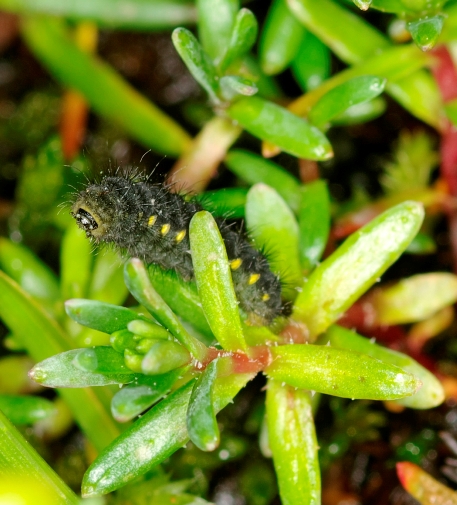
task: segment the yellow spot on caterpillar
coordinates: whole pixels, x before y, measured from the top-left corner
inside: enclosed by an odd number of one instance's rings
[[[175,238],[176,243],[180,243],[184,238],[186,235],[186,230],[180,230],[182,231],[178,232]]]
[[[163,236],[167,235],[170,229],[170,224],[164,224],[161,229],[161,233]]]
[[[242,263],[242,259],[240,258],[238,258],[231,261],[230,262],[230,267],[232,270],[236,270],[240,267]]]
[[[269,294],[265,293],[262,297],[262,300],[266,302],[266,300],[267,302],[270,298]]]
[[[256,273],[255,274],[251,274],[249,278],[248,283],[250,285],[255,284],[260,278],[260,274]]]
[[[155,215],[151,215],[148,219],[148,227],[152,227],[155,223],[157,219],[157,216]]]

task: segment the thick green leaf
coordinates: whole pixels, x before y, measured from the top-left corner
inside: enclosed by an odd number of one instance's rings
[[[201,301],[208,322],[215,336],[224,349],[235,351],[246,349],[239,313],[238,304],[233,286],[231,271],[228,261],[224,243],[214,218],[207,211],[201,211],[194,215],[191,221],[189,231],[191,250],[194,272]]]
[[[331,0],[320,0],[316,2],[312,0],[288,0],[288,6],[299,21],[303,23],[309,31],[313,33],[335,52],[338,57],[350,64],[359,63],[370,57],[376,52],[390,46],[387,38],[359,16],[351,12],[346,8],[338,3]]]
[[[216,77],[216,71],[213,64],[193,34],[188,30],[184,28],[178,28],[173,31],[172,38],[174,46],[189,70],[197,82],[204,88],[212,102],[216,105],[220,101],[218,97],[219,86]]]
[[[353,234],[330,256],[314,270],[295,302],[294,318],[304,322],[308,328],[312,339],[324,331],[372,285],[373,285],[390,265],[395,262],[411,241],[419,229],[424,216],[423,206],[416,202],[407,201],[388,210]]]
[[[167,29],[184,24],[194,23],[197,17],[195,8],[191,2],[179,0],[154,0],[150,1],[136,0],[82,0],[75,2],[57,2],[46,0],[0,0],[0,9],[19,14],[44,14],[66,18],[76,21],[92,21],[102,27],[135,30],[154,30]]]
[[[255,184],[248,193],[246,205],[246,220],[250,235],[259,250],[271,251],[269,259],[270,267],[273,272],[279,275],[283,283],[282,294],[285,299],[293,300],[297,293],[296,287],[301,287],[303,280],[298,254],[299,228],[296,220],[291,210],[275,190],[264,184]]]
[[[360,9],[363,11],[368,10],[372,2],[372,0],[353,0],[354,4]]]
[[[14,333],[33,359],[37,362],[72,348],[72,342],[51,317],[31,298],[24,291],[0,271],[0,315],[5,323]],[[81,428],[97,450],[100,450],[120,434],[119,426],[113,421],[107,409],[110,398],[110,392],[106,390],[95,390],[87,388],[84,389],[60,389],[59,393],[68,405]],[[80,405],[84,405],[83,410]]]
[[[371,100],[383,92],[386,83],[386,79],[373,76],[360,76],[352,79],[334,88],[324,95],[314,106],[310,111],[308,117],[309,121],[317,127],[322,128],[329,122],[340,115],[350,107]]]
[[[55,408],[52,402],[43,398],[35,396],[30,396],[8,395],[0,394],[0,409],[9,419],[13,423],[17,425],[28,424],[32,424],[48,417],[54,413]]]
[[[258,27],[256,18],[250,10],[243,8],[238,13],[236,16],[235,21],[228,46],[219,66],[220,71],[223,72],[229,67],[231,63],[241,57],[250,50],[256,40]]]
[[[391,286],[378,289],[373,295],[373,302],[376,313],[376,321],[383,325],[410,323],[425,320],[444,308],[453,304],[457,301],[457,276],[451,273],[435,272],[436,273],[421,274],[403,279]]]
[[[117,331],[125,329],[130,322],[136,320],[142,320],[146,322],[151,322],[146,317],[127,308],[98,301],[82,299],[73,299],[65,302],[65,309],[67,313],[72,319],[80,324],[106,333],[111,334]]]
[[[306,116],[313,105],[326,93],[333,88],[358,76],[373,75],[388,79],[388,89],[390,84],[397,82],[412,75],[416,76],[418,70],[430,63],[430,56],[420,51],[413,45],[400,45],[402,46],[391,47],[359,64],[342,71],[327,79],[318,87],[307,93],[291,104],[290,110],[296,114],[302,116]]]
[[[157,320],[160,323],[171,332],[178,341],[197,359],[201,361],[206,356],[207,350],[206,346],[194,337],[189,334],[177,317],[156,291],[151,284],[146,267],[139,259],[133,258],[126,262],[124,272],[125,282],[131,293]]]
[[[316,181],[306,185],[301,188],[301,203],[298,218],[300,235],[299,238],[299,253],[302,267],[305,272],[308,272],[317,265],[324,251],[330,230],[330,206],[329,195],[326,183],[323,181]]]
[[[167,394],[175,382],[183,373],[183,369],[176,369],[162,375],[149,376],[139,375],[134,382],[125,386],[113,396],[111,404],[111,411],[114,418],[119,422],[125,422],[133,419],[151,406]]]
[[[280,99],[282,95],[282,93],[276,81],[271,77],[266,75],[261,69],[256,59],[250,54],[246,54],[241,59],[232,63],[229,71],[236,74],[249,75],[255,81],[258,87],[260,96],[273,101]]]
[[[251,96],[257,93],[258,89],[254,82],[248,79],[242,77],[236,76],[224,76],[219,80],[221,95],[225,101],[231,101],[240,95]]]
[[[60,259],[61,269],[61,284],[62,296],[64,300],[71,298],[80,298],[88,296],[88,289],[93,259],[91,252],[92,246],[82,230],[75,226],[70,226],[65,233],[62,242]]]
[[[217,359],[212,361],[200,375],[194,385],[190,399],[187,414],[187,430],[191,441],[200,449],[204,451],[213,451],[218,447],[220,440],[220,435],[213,404],[213,388],[217,375]]]
[[[103,253],[96,256],[94,263],[88,298],[117,305],[122,304],[128,295],[128,291],[123,279],[123,263],[120,259],[118,252],[113,249],[107,249]]]
[[[259,51],[259,57],[261,66],[263,70],[267,75],[271,75],[279,73],[286,69],[292,61],[299,50],[305,31],[300,22],[292,15],[287,6],[285,0],[274,0],[268,12],[260,38]]]
[[[417,465],[409,461],[401,461],[396,464],[397,475],[402,485],[411,496],[414,501],[423,505],[453,505],[457,504],[457,495],[455,491],[430,475],[430,474]]]
[[[266,408],[268,427],[269,443],[273,456],[273,460],[278,479],[281,501],[285,505],[307,504],[312,505],[321,505],[321,488],[319,462],[317,457],[318,449],[309,392],[281,385],[279,381],[270,380],[267,387]]]
[[[394,13],[402,17],[412,17],[417,16],[420,12],[424,15],[432,15],[438,10],[440,10],[443,4],[443,0],[429,0],[425,2],[421,0],[373,0],[370,6],[383,12]]]
[[[407,253],[412,254],[420,254],[418,255],[427,254],[431,254],[437,252],[437,245],[434,239],[429,235],[425,233],[419,232],[418,233],[406,250]]]
[[[191,356],[187,350],[180,344],[173,341],[164,340],[151,341],[152,345],[142,360],[141,367],[144,374],[151,375],[160,375],[171,371],[187,364],[191,361]]]
[[[56,276],[47,265],[46,265],[29,250],[23,246],[15,243],[5,238],[0,237],[0,267],[13,279],[29,294],[40,300],[54,302],[60,299],[60,290]]]
[[[428,58],[415,47],[401,46],[392,48],[386,38],[362,19],[331,0],[321,0],[317,2],[310,0],[289,0],[289,6],[301,22],[327,45],[345,62],[359,65],[338,74],[328,81],[336,82],[345,77],[367,74],[388,78],[387,92],[410,112],[436,128],[441,128],[442,102],[436,85],[428,72],[422,71],[411,73],[415,66],[415,69],[422,67]],[[327,91],[332,86],[332,82],[325,81],[323,85]],[[405,60],[406,53],[412,48],[412,54]],[[313,100],[311,96],[302,98],[306,101]],[[394,68],[398,69],[395,76],[391,75]],[[396,52],[399,57],[392,59]],[[399,70],[405,78],[400,78]],[[299,113],[294,106],[292,111]]]
[[[114,350],[118,352],[123,354],[126,349],[134,350],[137,344],[137,340],[135,339],[135,335],[128,330],[124,329],[122,330],[118,330],[111,334],[110,339],[110,343]]]
[[[212,333],[202,309],[200,298],[197,291],[195,283],[191,282],[186,282],[173,271],[165,271],[153,264],[148,266],[148,271],[151,282],[156,290],[165,301],[178,316],[189,323],[199,332],[199,336],[205,344],[210,344],[215,341]]]
[[[442,128],[442,118],[444,114],[442,99],[435,79],[426,70],[422,70],[401,79],[395,82],[389,82],[386,88],[387,92],[391,96],[401,105],[412,114],[425,122],[438,129]]]
[[[260,156],[245,150],[237,149],[233,149],[228,152],[224,161],[228,168],[239,177],[250,184],[263,183],[275,189],[294,211],[298,211],[300,203],[300,184],[298,180],[287,172],[280,166]]]
[[[197,196],[197,199],[204,209],[208,211],[215,217],[228,217],[231,219],[235,219],[244,218],[245,213],[244,208],[246,200],[247,190],[246,188],[225,188],[220,190],[210,191],[205,192]]]
[[[321,339],[322,344],[330,342],[332,346],[344,349],[349,349],[372,357],[398,367],[407,372],[413,375],[423,383],[420,389],[413,395],[402,399],[396,400],[400,405],[418,409],[426,409],[433,408],[441,404],[444,399],[444,391],[442,385],[435,376],[410,357],[406,355],[393,350],[382,347],[368,339],[358,335],[354,332],[338,326],[334,324]]]
[[[271,347],[273,362],[265,369],[265,373],[271,378],[297,388],[310,390],[345,398],[380,400],[392,400],[413,395],[421,385],[420,380],[398,367],[378,360],[360,353],[321,345],[299,344]]]
[[[426,51],[432,49],[435,45],[441,33],[445,19],[443,15],[439,14],[438,15],[421,17],[412,21],[406,22],[406,29],[410,32],[413,39],[416,44],[421,50]]]
[[[193,386],[193,380],[183,386],[146,413],[128,430],[115,440],[111,446],[101,453],[88,469],[83,479],[82,490],[83,496],[91,496],[108,493],[124,485],[129,481],[143,474],[175,452],[185,444],[188,439],[186,425],[187,409]],[[247,374],[239,374],[234,376],[217,379],[214,391],[214,405],[216,413],[225,407],[253,375]]]
[[[120,125],[130,134],[145,145],[159,152],[178,156],[187,148],[190,142],[189,136],[181,127],[122,79],[113,69],[97,58],[79,49],[71,39],[62,20],[36,16],[23,18],[21,25],[24,38],[31,50],[60,82],[81,92],[96,112]]]
[[[328,140],[320,130],[280,106],[259,97],[247,97],[241,99],[229,107],[226,112],[234,120],[253,135],[263,140],[271,142],[286,152],[298,157],[317,160],[324,160],[334,156]]]
[[[198,18],[198,34],[205,52],[214,60],[219,60],[224,54],[228,46],[235,21],[235,18],[239,8],[239,0],[197,0]]]
[[[129,322],[127,326],[128,330],[138,336],[146,338],[157,339],[171,339],[171,334],[163,327],[151,321],[147,321],[140,319],[136,319],[136,320]]]
[[[109,384],[121,384],[133,382],[135,374],[126,366],[122,355],[109,346],[98,346],[93,348],[76,349],[55,355],[35,365],[28,375],[38,383],[47,387],[80,388],[90,386],[101,386]]]
[[[382,115],[386,110],[387,106],[386,102],[383,98],[379,97],[369,101],[357,104],[348,108],[341,114],[332,120],[332,125],[345,126],[364,123],[372,120]]]
[[[305,31],[301,45],[292,63],[292,71],[295,78],[303,91],[311,90],[317,87],[329,77],[330,73],[330,52],[327,46],[319,39],[309,31]]]
[[[4,414],[0,411],[0,492],[2,501],[6,504],[33,503],[46,503],[46,505],[78,505],[81,501],[64,482],[48,465],[12,424],[8,420]]]

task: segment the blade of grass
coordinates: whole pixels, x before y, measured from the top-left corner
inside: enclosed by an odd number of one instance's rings
[[[57,474],[47,464],[9,421],[1,411],[0,413],[0,500],[14,500],[14,503],[38,503],[38,500],[49,505],[76,505],[80,503],[79,499]]]
[[[194,5],[190,2],[179,0],[154,0],[150,1],[134,0],[79,0],[75,2],[55,2],[47,0],[0,0],[0,9],[22,15],[33,14],[41,14],[62,17],[75,21],[94,21],[98,26],[116,29],[141,30],[166,30],[181,25],[194,23],[197,17]]]
[[[34,360],[41,361],[49,357],[72,348],[72,341],[60,328],[54,320],[28,295],[15,283],[0,271],[0,315],[7,326],[11,329]],[[96,391],[89,388],[71,390],[67,389],[58,390],[70,408],[77,422],[97,450],[101,450],[120,434],[120,429],[109,414],[109,390]]]
[[[22,19],[22,34],[29,47],[39,59],[52,73],[62,83],[81,92],[94,109],[98,113],[122,126],[127,132],[146,146],[164,154],[179,155],[187,148],[190,142],[190,137],[180,126],[129,85],[110,67],[99,59],[80,50],[71,40],[61,20],[36,16]]]

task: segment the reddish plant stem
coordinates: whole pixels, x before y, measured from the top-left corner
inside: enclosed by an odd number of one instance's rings
[[[457,98],[457,72],[451,56],[446,46],[440,46],[433,51],[435,59],[435,64],[431,69],[440,90],[444,103],[449,102]],[[447,183],[449,192],[453,196],[457,196],[457,129],[447,120],[443,130],[440,148],[441,154],[441,164],[440,169],[442,177]],[[457,211],[450,208],[447,212],[450,234],[450,240],[452,251],[454,271],[457,272]]]
[[[210,362],[217,358],[231,358],[232,366],[231,373],[254,373],[259,372],[266,368],[271,362],[271,354],[268,346],[256,346],[249,349],[249,356],[243,353],[220,350],[210,347],[204,361],[196,363],[195,368],[199,372],[203,371]]]

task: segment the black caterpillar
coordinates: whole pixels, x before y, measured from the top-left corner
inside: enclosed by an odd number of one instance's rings
[[[107,175],[103,177],[99,183],[88,184],[85,189],[77,194],[73,204],[71,214],[76,220],[79,227],[85,231],[87,236],[96,242],[112,243],[132,257],[139,257],[147,263],[154,263],[165,269],[174,269],[187,281],[193,279],[193,270],[188,233],[190,221],[194,214],[203,209],[199,203],[185,200],[181,195],[170,192],[165,184],[151,184],[146,179],[135,176],[124,177]],[[264,255],[251,246],[245,232],[235,230],[225,219],[215,218],[226,247],[232,273],[234,288],[241,307],[247,314],[251,324],[267,324],[282,313],[281,287],[279,278],[270,271],[268,261]]]

